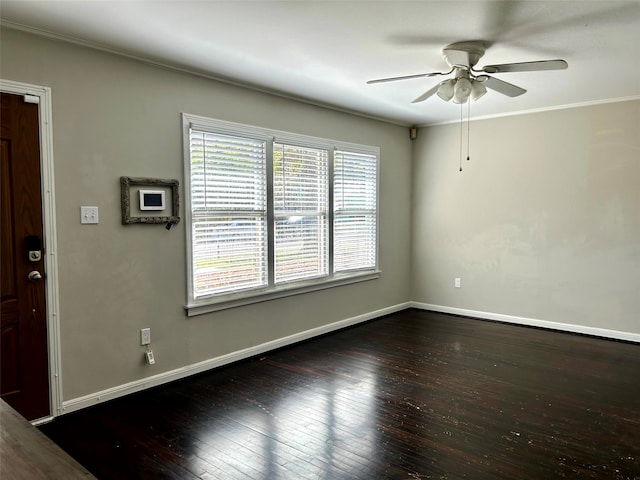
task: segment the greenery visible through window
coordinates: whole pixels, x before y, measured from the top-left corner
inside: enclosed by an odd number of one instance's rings
[[[187,182],[187,209],[190,271],[189,302],[195,305],[268,294],[316,284],[320,285],[377,271],[377,187],[378,149],[218,121],[184,114],[183,119],[185,134],[185,167]]]

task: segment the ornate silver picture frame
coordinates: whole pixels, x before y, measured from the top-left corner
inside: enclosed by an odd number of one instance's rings
[[[167,224],[168,226],[176,224],[180,222],[179,211],[179,180],[168,180],[152,178],[134,177],[120,177],[121,191],[122,225],[126,225],[139,223],[146,224]],[[155,190],[167,190],[171,197],[171,200],[167,202],[167,207],[171,207],[171,215],[149,215],[149,211],[140,211],[141,215],[132,215],[131,196],[132,187],[142,187],[147,188],[151,187]]]

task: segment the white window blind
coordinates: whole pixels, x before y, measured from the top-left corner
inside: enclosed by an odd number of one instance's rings
[[[376,267],[377,219],[377,159],[375,155],[351,152],[343,150],[335,150],[334,157],[334,269],[337,272],[368,268]]]
[[[223,292],[228,293],[267,285],[267,199],[266,176],[266,144],[265,140],[219,134],[190,129],[192,248],[193,295],[195,299]]]
[[[186,205],[188,254],[188,315],[194,315],[269,299],[377,278],[377,177],[379,150],[374,147],[352,144],[183,114],[186,192]]]
[[[274,232],[274,271],[276,284],[324,276],[328,275],[328,189],[328,150],[279,143],[275,143],[273,148]]]

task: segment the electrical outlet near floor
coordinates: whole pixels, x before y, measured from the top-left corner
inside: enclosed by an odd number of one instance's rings
[[[140,344],[143,345],[149,345],[151,342],[150,332],[150,328],[144,328],[140,330]]]
[[[461,278],[457,277],[456,277],[454,281],[455,288],[461,288]]]

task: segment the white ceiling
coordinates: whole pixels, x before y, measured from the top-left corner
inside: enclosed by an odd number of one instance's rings
[[[478,65],[563,58],[570,68],[559,71],[495,74],[499,78],[527,89],[527,94],[512,99],[491,91],[470,106],[473,118],[640,96],[640,0],[632,1],[481,1],[366,1],[295,1],[83,0],[67,1],[1,0],[0,13],[3,25],[79,42],[295,98],[406,125],[423,125],[453,121],[460,117],[460,107],[434,96],[419,104],[411,101],[440,81],[443,77],[413,79],[390,83],[366,85],[368,79],[448,70],[440,51],[449,43],[468,40],[482,40],[492,44]]]

